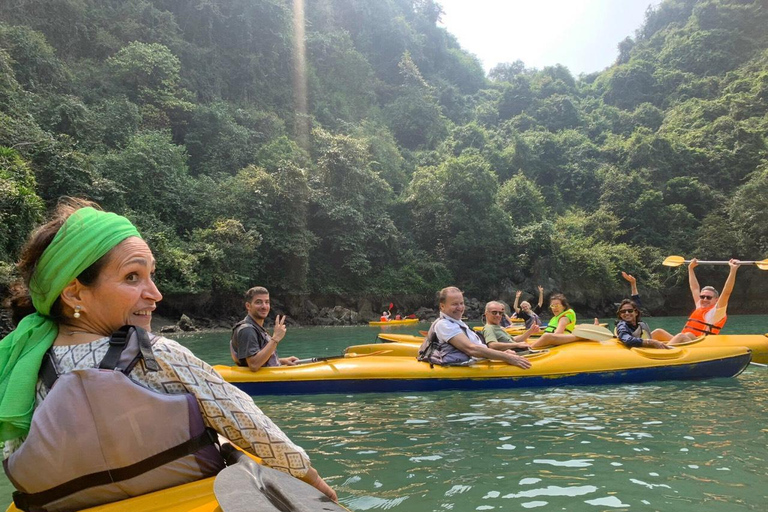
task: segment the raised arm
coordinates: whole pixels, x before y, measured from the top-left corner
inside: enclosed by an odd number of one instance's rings
[[[725,310],[728,305],[729,299],[734,287],[737,271],[741,263],[736,259],[732,259],[729,261],[730,271],[716,305],[716,310]]]
[[[544,290],[543,288],[540,284],[538,287],[539,292],[538,307],[539,309],[542,308],[544,300]]]
[[[698,266],[698,261],[695,257],[690,262],[688,268],[689,285],[693,300],[697,306],[699,302],[700,286],[696,277],[694,269]]]
[[[519,300],[522,294],[522,290],[518,290],[515,295],[515,298],[513,306],[515,313],[519,313],[520,311],[519,304]]]
[[[622,276],[625,280],[629,282],[631,287],[631,295],[634,296],[639,295],[636,283],[636,277],[635,279],[632,275],[625,273],[627,272],[622,271]]]

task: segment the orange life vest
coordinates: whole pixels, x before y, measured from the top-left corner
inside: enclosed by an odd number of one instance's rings
[[[703,334],[709,335],[711,334],[718,335],[720,331],[725,324],[727,319],[727,315],[723,316],[723,318],[715,324],[711,324],[706,321],[706,316],[716,306],[712,306],[707,308],[696,308],[689,318],[682,332],[685,333],[690,333],[699,336]]]

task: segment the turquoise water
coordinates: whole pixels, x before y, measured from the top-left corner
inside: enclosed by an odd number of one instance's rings
[[[351,510],[394,510],[399,512],[499,510],[636,511],[764,511],[768,502],[768,369],[752,366],[737,378],[608,387],[572,387],[462,392],[273,396],[255,396],[256,403],[310,454],[317,469],[337,491],[341,502]],[[340,354],[347,345],[372,342],[379,330],[367,327],[291,329],[280,347],[281,355],[316,356]],[[180,337],[179,341],[212,364],[228,363],[227,332]],[[768,332],[768,316],[734,316],[729,319],[726,334]],[[650,325],[676,331],[685,323],[682,317],[648,318]],[[390,329],[394,332],[415,333],[423,325]],[[0,491],[10,496],[8,481],[1,482]]]

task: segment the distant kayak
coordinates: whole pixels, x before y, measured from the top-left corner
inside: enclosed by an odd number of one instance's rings
[[[373,321],[369,322],[369,326],[382,326],[405,325],[411,325],[419,323],[419,319],[415,318],[413,319],[390,320],[388,321]]]

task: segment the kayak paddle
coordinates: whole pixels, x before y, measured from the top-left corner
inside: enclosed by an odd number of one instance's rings
[[[615,334],[605,327],[599,325],[587,324],[579,324],[574,327],[572,334],[580,338],[600,342],[615,338]]]
[[[681,256],[669,256],[663,261],[662,265],[672,267],[676,267],[691,262],[691,260],[686,260]],[[761,270],[768,270],[768,259],[757,261],[741,261],[740,265],[755,265]],[[729,261],[698,261],[699,264],[718,265],[728,265]]]
[[[364,354],[359,354],[351,353],[339,355],[319,357],[315,357],[303,359],[300,359],[295,362],[296,365],[312,363],[340,359],[345,359],[363,357],[378,355],[383,355],[392,352],[392,350],[382,350],[378,351]]]

